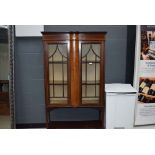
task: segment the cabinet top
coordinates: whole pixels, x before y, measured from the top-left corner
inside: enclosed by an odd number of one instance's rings
[[[57,34],[68,33],[66,34],[76,33],[77,34],[84,33],[89,34],[87,33],[92,34],[98,34],[103,33],[101,34],[105,34],[108,32],[102,31],[66,31],[62,32],[64,31],[60,32],[54,31],[56,32],[48,31],[50,32],[47,31],[45,32],[41,32],[43,35],[46,34],[44,35],[49,34]]]
[[[41,32],[43,36],[43,40],[47,41],[50,40],[84,40],[82,41],[87,40],[101,40],[99,41],[105,40],[105,36],[107,32],[100,32],[102,31],[98,32],[100,31],[96,32],[98,31],[94,32],[76,32],[78,31],[74,32],[73,31],[69,32]]]

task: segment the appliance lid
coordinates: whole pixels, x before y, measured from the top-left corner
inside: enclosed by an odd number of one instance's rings
[[[117,83],[113,83],[111,84],[105,84],[105,92],[110,93],[135,93],[138,91],[136,89],[131,86],[131,84],[127,84]]]

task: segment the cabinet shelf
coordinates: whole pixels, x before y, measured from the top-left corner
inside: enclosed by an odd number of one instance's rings
[[[53,97],[55,98],[51,97],[50,100],[50,104],[67,104],[68,98],[63,98],[57,97],[59,98]]]
[[[87,98],[89,97],[86,97],[82,98],[82,104],[98,104],[99,102],[99,98],[96,97],[92,98],[94,97],[91,97]]]
[[[100,85],[100,82],[98,81],[94,82],[96,81],[89,81],[85,82],[87,81],[82,81],[82,85]],[[68,82],[66,81],[62,82],[64,81],[54,81],[54,83],[52,82],[49,83],[49,85],[68,85]]]
[[[100,63],[100,61],[82,61],[83,64],[87,63],[91,65],[94,63]]]
[[[49,64],[67,64],[67,61],[49,61]]]
[[[100,83],[100,81],[95,81],[97,82],[93,81],[82,81],[82,85],[99,85]]]
[[[54,81],[54,84],[52,80],[51,82],[50,80],[49,85],[67,85],[68,83],[67,81],[63,81],[65,82],[61,81]]]

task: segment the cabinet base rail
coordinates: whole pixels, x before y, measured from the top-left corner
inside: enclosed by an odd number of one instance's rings
[[[93,120],[77,121],[52,121],[50,116],[51,112],[55,109],[50,109],[49,111],[49,108],[46,112],[46,128],[49,129],[103,129],[104,127],[104,109],[102,108],[94,108],[98,110],[99,114],[99,119],[97,120]]]
[[[103,128],[102,125],[102,121],[96,120],[92,121],[53,121],[48,124],[48,129],[99,129]]]

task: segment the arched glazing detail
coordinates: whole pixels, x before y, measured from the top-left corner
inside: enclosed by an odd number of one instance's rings
[[[101,45],[99,44],[87,44],[83,43],[85,44],[81,44],[81,55],[82,77],[82,104],[91,103],[95,103],[95,104],[99,102],[99,95],[100,77],[100,59]]]
[[[98,44],[84,44],[86,45],[81,45],[83,46],[82,53],[82,58],[89,57],[89,56],[93,56],[94,57],[95,56],[100,59],[100,51],[98,50],[99,48]]]
[[[49,80],[50,102],[52,104],[65,104],[67,103],[68,95],[68,79],[67,75],[68,69],[67,71],[68,65],[67,61],[68,59],[68,48],[67,44],[49,44],[48,48],[49,70]]]

